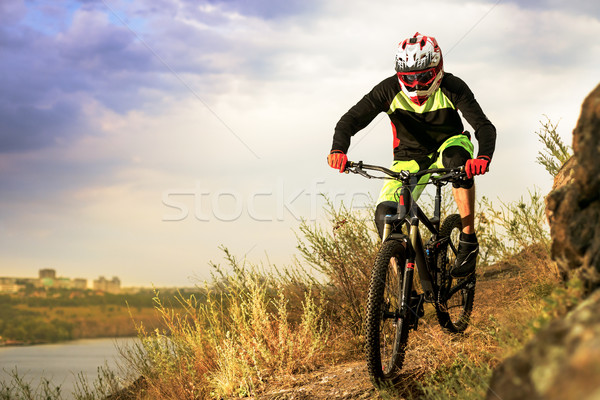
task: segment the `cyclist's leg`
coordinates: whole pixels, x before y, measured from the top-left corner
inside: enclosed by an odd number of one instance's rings
[[[455,266],[452,271],[453,276],[465,276],[469,274],[474,270],[479,246],[477,240],[474,228],[475,198],[475,190],[473,178],[462,182],[453,184],[453,193],[461,216],[463,229],[460,239],[457,257]],[[448,145],[439,151],[442,165],[448,168],[453,168],[464,165],[468,159],[472,158],[473,154],[473,146],[466,136],[449,139],[450,143],[444,143]]]
[[[474,181],[472,178],[464,181],[453,183],[453,192],[462,220],[463,232],[470,234],[474,234],[474,210],[475,194]],[[469,139],[464,135],[460,135],[455,141],[451,137],[446,143],[447,144],[440,152],[441,162],[444,168],[455,168],[465,165],[466,161],[473,157],[473,146]]]

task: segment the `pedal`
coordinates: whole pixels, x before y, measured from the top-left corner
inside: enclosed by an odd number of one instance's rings
[[[474,280],[469,280],[469,282],[465,285],[465,289],[469,289],[469,290],[474,288],[476,284]]]
[[[464,285],[464,289],[473,289],[475,286],[476,283],[475,276],[476,278],[475,271],[468,276],[464,278],[459,281],[456,281],[459,283],[466,282]]]

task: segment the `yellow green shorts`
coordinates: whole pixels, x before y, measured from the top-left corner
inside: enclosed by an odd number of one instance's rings
[[[441,145],[436,153],[433,153],[428,156],[432,162],[428,168],[447,168],[443,165],[442,154],[445,149],[452,146],[458,146],[467,150],[472,159],[474,148],[473,144],[466,135],[461,134],[449,138]],[[388,180],[382,188],[377,202],[378,204],[385,201],[398,201],[399,191],[402,184],[398,181],[394,180]],[[390,169],[396,172],[407,170],[412,173],[418,172],[421,168],[415,159],[407,161],[395,161]],[[425,187],[425,185],[429,179],[430,174],[421,177],[418,183],[413,190],[412,194],[415,199],[418,199]],[[433,159],[437,154],[437,157],[434,161]]]

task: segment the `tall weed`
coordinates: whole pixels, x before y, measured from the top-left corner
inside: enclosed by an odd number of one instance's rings
[[[543,198],[537,188],[529,192],[529,199],[522,197],[516,202],[506,202],[500,201],[500,205],[494,205],[487,197],[483,197],[479,203],[477,217],[477,231],[480,244],[479,263],[484,266],[499,261],[505,258],[517,254],[533,244],[540,244],[549,255],[551,243],[548,224],[545,215],[545,206]]]
[[[61,384],[54,383],[46,377],[42,376],[37,383],[28,380],[26,375],[18,371],[17,367],[10,371],[3,371],[7,376],[8,379],[4,379],[4,376],[0,376],[0,400],[36,400],[40,399],[49,400],[58,400],[67,399],[84,400],[109,399],[112,394],[120,390],[121,380],[116,374],[115,371],[106,365],[97,368],[98,373],[96,379],[91,383],[84,374],[80,373],[76,376],[75,385],[73,393],[66,393]]]
[[[557,131],[558,123],[553,123],[546,115],[546,121],[544,122],[540,121],[541,129],[536,133],[540,142],[544,145],[544,148],[538,152],[537,163],[545,167],[546,171],[553,177],[557,175],[558,172],[561,168],[571,156],[573,152],[571,147],[565,144],[560,137]]]
[[[297,247],[303,259],[325,277],[325,292],[330,304],[336,305],[331,311],[332,323],[355,336],[361,335],[364,316],[364,306],[370,278],[370,272],[377,253],[379,240],[374,226],[372,214],[365,216],[348,208],[343,203],[337,208],[327,199],[325,210],[329,223],[325,228],[302,221],[299,230],[303,237],[298,237],[298,243]]]
[[[63,399],[61,385],[54,386],[47,378],[42,378],[39,383],[35,384],[25,378],[27,377],[20,373],[16,367],[11,372],[3,371],[9,375],[9,380],[0,379],[0,400],[13,400],[18,399],[29,400],[33,400],[41,398],[51,400],[58,400]]]

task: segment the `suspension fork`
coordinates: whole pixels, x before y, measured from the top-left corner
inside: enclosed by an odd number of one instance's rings
[[[404,270],[402,285],[401,290],[401,299],[400,316],[403,318],[409,317],[409,310],[411,303],[412,292],[413,286],[413,280],[415,265],[415,261],[414,252],[408,245],[406,250],[410,249],[409,254],[407,258],[406,263]]]
[[[403,319],[404,323],[408,324],[408,328],[416,330],[418,327],[419,318],[423,316],[423,305],[425,294],[420,294],[416,296],[413,296],[413,280],[416,263],[415,262],[415,253],[409,242],[406,247],[409,252],[404,270],[401,297],[401,302],[400,315]]]
[[[410,233],[410,237],[411,245],[415,254],[415,259],[417,267],[417,270],[422,287],[427,299],[433,300],[434,296],[434,291],[432,281],[432,277],[424,255],[425,254],[421,237],[418,227],[418,223],[416,224],[411,224]]]

